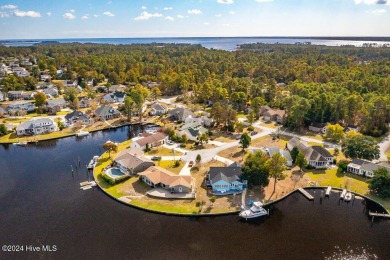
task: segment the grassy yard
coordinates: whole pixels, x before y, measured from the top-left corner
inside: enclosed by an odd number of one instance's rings
[[[159,166],[170,171],[171,172],[177,174],[179,174],[182,168],[184,167],[185,163],[186,162],[180,161],[180,165],[178,167],[174,167],[174,162],[176,161],[171,160],[167,160],[165,161],[157,161],[155,162],[156,166]],[[178,158],[179,160],[179,157]]]
[[[172,149],[171,149],[161,146],[157,147],[155,147],[151,149],[151,151],[145,153],[145,155],[162,156],[181,156],[182,154],[181,152],[174,150],[174,154],[172,153]]]
[[[249,154],[250,153],[246,150],[247,151],[243,152],[242,148],[238,146],[233,146],[235,147],[230,148],[220,151],[217,155],[228,159],[236,162],[243,163],[245,159]]]
[[[269,135],[262,137],[252,140],[250,145],[252,146],[259,147],[264,147],[268,148],[277,146],[278,147],[285,150],[287,142],[292,138],[289,136],[279,135],[279,138],[281,139],[277,139],[273,140],[273,137]]]
[[[0,137],[0,143],[12,143],[26,141],[41,141],[46,140],[55,139],[68,136],[75,135],[75,131],[74,133],[71,128],[67,128],[61,131],[51,133],[38,135],[25,137],[19,137],[14,133],[8,134],[4,136]]]
[[[277,123],[272,121],[268,121],[268,122],[261,123],[262,126],[275,129],[281,126],[281,125]]]
[[[369,193],[368,184],[369,179],[356,175],[350,173],[344,174],[337,174],[337,168],[326,170],[321,170],[305,171],[305,175],[311,180],[317,182],[317,186],[329,186],[341,188],[347,188],[353,191],[364,195],[371,198],[376,201],[380,202],[383,205],[390,210],[390,200],[385,200],[381,199]]]

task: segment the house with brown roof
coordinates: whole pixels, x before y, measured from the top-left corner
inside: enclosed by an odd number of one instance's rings
[[[267,106],[265,106],[261,108],[260,112],[261,116],[263,116],[264,121],[268,122],[269,121],[274,121],[278,123],[283,123],[284,120],[286,115],[285,110],[273,109]]]
[[[154,134],[148,134],[144,137],[138,138],[134,138],[132,143],[131,144],[131,148],[137,148],[145,151],[147,143],[149,147],[156,147],[166,143],[167,139],[168,141],[168,137],[166,134],[159,132],[158,132]]]
[[[193,185],[193,180],[191,176],[183,176],[175,174],[167,170],[157,166],[151,166],[146,170],[142,172],[138,173],[141,181],[154,188],[161,187],[175,193],[190,193]]]
[[[115,157],[114,161],[117,167],[123,172],[130,174],[135,174],[139,172],[145,171],[147,169],[152,166],[154,166],[154,162],[144,156],[144,152],[141,150],[137,148],[131,148],[122,151],[118,153],[119,154]]]

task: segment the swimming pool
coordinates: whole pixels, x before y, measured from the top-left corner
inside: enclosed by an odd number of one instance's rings
[[[121,171],[120,170],[119,168],[110,168],[105,171],[105,172],[108,176],[114,179],[116,179],[122,176],[127,175]]]

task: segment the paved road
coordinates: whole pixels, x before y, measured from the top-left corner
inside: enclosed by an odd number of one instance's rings
[[[390,146],[390,135],[388,136],[387,137],[383,139],[383,141],[379,143],[380,155],[379,161],[386,161],[386,162],[388,161],[387,156],[385,153],[386,151]]]

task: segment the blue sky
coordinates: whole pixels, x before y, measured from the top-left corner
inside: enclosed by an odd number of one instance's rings
[[[390,0],[110,0],[10,0],[0,0],[0,39],[36,39],[112,37],[176,37],[207,36],[390,36]]]

